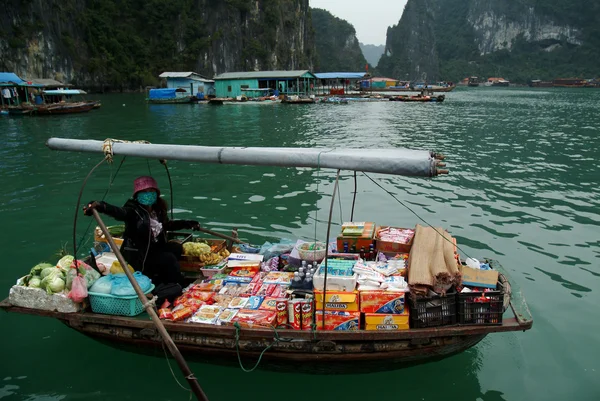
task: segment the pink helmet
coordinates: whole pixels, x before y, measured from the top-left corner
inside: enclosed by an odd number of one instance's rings
[[[153,177],[149,176],[143,176],[136,178],[134,181],[134,189],[133,193],[134,197],[137,192],[151,188],[155,189],[157,191],[158,195],[160,195],[160,191],[158,187],[158,185],[156,181]]]

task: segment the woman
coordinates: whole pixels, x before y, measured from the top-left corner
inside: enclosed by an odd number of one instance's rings
[[[160,284],[175,283],[182,284],[183,279],[178,261],[182,251],[181,245],[167,242],[166,232],[184,229],[199,229],[199,222],[191,220],[169,220],[167,214],[167,204],[160,196],[160,191],[156,181],[151,176],[143,176],[134,180],[134,186],[133,197],[127,201],[123,207],[114,206],[102,201],[93,201],[84,207],[84,213],[88,216],[92,215],[92,209],[96,209],[99,213],[103,213],[125,223],[125,229],[123,237],[123,243],[120,250],[127,262],[150,278],[156,286]]]

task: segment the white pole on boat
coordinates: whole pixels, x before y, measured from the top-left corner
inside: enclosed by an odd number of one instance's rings
[[[102,231],[109,243],[121,266],[123,266],[123,270],[133,287],[139,299],[156,327],[167,347],[177,362],[181,370],[184,375],[197,399],[201,401],[209,401],[199,384],[196,378],[188,366],[180,352],[157,315],[151,303],[148,299],[127,267],[128,265],[99,214],[95,209],[92,209],[93,215]]]
[[[430,151],[393,148],[387,149],[355,149],[309,148],[245,147],[221,147],[139,143],[107,139],[106,141],[51,138],[46,142],[49,149],[81,152],[104,153],[107,149],[114,155],[134,156],[148,158],[199,162],[204,163],[293,167],[326,168],[408,176],[432,177],[445,172],[437,169],[436,154]]]
[[[326,240],[325,256],[324,261],[324,276],[323,297],[323,301],[322,314],[323,318],[322,323],[323,330],[325,330],[326,316],[325,309],[326,303],[327,305],[326,298],[327,281],[328,269],[328,262],[327,262],[329,246],[329,240],[331,224],[333,210],[334,206],[335,196],[336,195],[339,183],[340,171],[338,168],[337,172],[336,179],[333,191],[329,214],[327,229]]]

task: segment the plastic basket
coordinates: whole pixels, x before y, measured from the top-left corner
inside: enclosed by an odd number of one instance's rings
[[[136,316],[140,314],[145,310],[141,302],[136,295],[119,297],[109,294],[88,292],[92,311],[96,313],[112,315],[127,316]],[[153,284],[145,294],[150,293],[155,287]]]
[[[223,273],[227,269],[227,265],[226,261],[225,261],[218,264],[213,266],[219,268],[208,268],[208,266],[203,268],[199,268],[202,273],[202,275],[210,279],[213,275]]]
[[[312,242],[307,242],[297,246],[299,257],[303,260],[314,262],[315,261],[319,262],[323,260],[325,256],[326,252],[326,244],[319,242],[314,243]],[[320,249],[307,249],[316,244]]]
[[[410,308],[411,327],[416,328],[421,328],[442,326],[453,325],[457,323],[456,302],[456,292],[454,291],[443,296],[437,295],[436,296],[420,298],[415,300],[411,297],[409,302]]]
[[[504,311],[504,294],[502,285],[498,282],[498,290],[485,292],[481,291],[477,291],[465,293],[458,293],[458,322],[462,325],[501,325]]]

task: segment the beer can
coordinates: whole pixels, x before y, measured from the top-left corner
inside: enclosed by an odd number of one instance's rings
[[[314,311],[314,304],[312,299],[305,299],[301,301],[301,307],[302,312],[301,316],[302,324],[302,330],[312,330],[313,319]]]
[[[301,310],[301,301],[303,300],[298,299],[288,300],[288,322],[292,329],[299,330],[301,329],[301,318],[302,314]]]
[[[276,302],[276,309],[277,315],[276,326],[279,327],[285,327],[288,323],[288,303],[287,299],[277,299]]]

